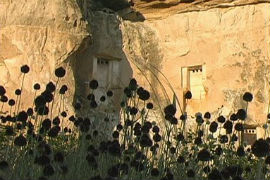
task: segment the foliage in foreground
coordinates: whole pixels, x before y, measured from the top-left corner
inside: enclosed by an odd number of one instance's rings
[[[72,179],[79,180],[149,179],[154,180],[166,180],[207,179],[211,180],[270,179],[270,138],[259,139],[250,147],[246,147],[242,136],[247,115],[247,108],[241,109],[227,117],[222,116],[214,117],[207,111],[203,116],[200,112],[196,114],[197,131],[186,131],[185,125],[189,118],[185,112],[177,119],[175,105],[171,104],[165,107],[163,113],[164,119],[159,121],[163,121],[163,125],[158,124],[154,121],[149,119],[149,115],[153,110],[154,104],[149,102],[150,93],[138,85],[135,79],[131,80],[129,85],[124,90],[123,96],[125,100],[121,102],[121,121],[114,129],[110,138],[104,138],[102,134],[104,130],[95,128],[91,117],[79,117],[75,115],[68,115],[66,111],[62,109],[65,105],[54,106],[54,98],[58,96],[63,99],[68,88],[65,84],[58,88],[59,81],[67,72],[61,67],[55,70],[57,83],[49,82],[46,86],[45,90],[41,92],[40,86],[37,82],[33,87],[36,95],[33,101],[33,107],[24,110],[20,108],[20,104],[23,99],[22,94],[24,78],[31,69],[26,64],[20,68],[23,76],[22,86],[15,91],[16,100],[7,98],[5,87],[0,86],[1,105],[1,113],[4,106],[8,106],[10,110],[7,114],[1,114],[0,143],[0,179],[14,180],[19,179],[43,180],[47,179],[68,180]],[[89,101],[89,109],[95,112],[99,105],[111,99],[114,93],[108,89],[106,94],[100,97],[94,96],[99,84],[95,79],[88,84],[91,92],[87,97]],[[247,104],[251,102],[253,98],[252,94],[248,92],[243,95],[243,99]],[[78,113],[83,106],[78,103],[73,106]],[[57,107],[58,116],[52,118],[52,110]],[[192,94],[188,91],[185,95],[186,101],[192,98]],[[110,117],[104,117],[104,123],[110,123]],[[265,130],[269,124],[270,115],[268,113]],[[66,122],[73,124],[65,127]]]

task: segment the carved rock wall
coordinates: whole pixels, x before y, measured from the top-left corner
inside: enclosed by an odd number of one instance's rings
[[[174,6],[163,5],[159,6],[146,6],[135,1],[135,9],[144,15],[146,20],[142,22],[133,22],[121,19],[116,13],[106,10],[95,12],[87,7],[91,7],[91,1],[80,1],[81,10],[75,1],[69,0],[47,0],[19,2],[15,1],[5,0],[0,2],[0,18],[0,83],[9,89],[15,89],[19,87],[19,83],[22,77],[19,69],[22,64],[29,64],[31,69],[25,82],[25,95],[33,94],[32,85],[36,82],[41,82],[43,89],[46,82],[54,76],[54,68],[60,65],[67,67],[68,75],[63,82],[69,85],[70,91],[68,102],[72,103],[74,97],[85,97],[89,90],[85,86],[84,82],[91,79],[91,69],[93,58],[100,56],[113,59],[121,59],[121,66],[120,79],[125,85],[131,76],[136,77],[140,84],[152,91],[154,100],[164,105],[172,101],[174,91],[183,109],[183,92],[187,89],[183,89],[181,68],[197,65],[204,65],[205,77],[202,81],[206,93],[205,98],[199,101],[191,100],[187,106],[187,110],[192,114],[199,111],[203,112],[208,111],[218,114],[220,106],[223,114],[229,114],[240,108],[245,108],[246,104],[241,101],[241,95],[246,91],[253,92],[254,100],[249,106],[249,122],[256,124],[263,124],[266,117],[269,98],[269,68],[270,26],[269,1],[221,1],[195,1],[190,4],[178,4]],[[170,0],[162,3],[174,3]],[[152,5],[158,2],[153,0]],[[12,91],[10,97],[14,96]]]
[[[198,65],[204,65],[206,77],[201,80],[207,95],[200,101],[192,100],[187,104],[187,110],[193,115],[199,111],[203,113],[209,111],[214,113],[231,114],[239,108],[245,108],[246,104],[241,99],[244,92],[249,90],[254,96],[254,101],[249,104],[249,123],[262,124],[265,122],[269,102],[269,78],[270,74],[269,70],[270,34],[270,16],[269,11],[270,5],[267,1],[266,3],[253,4],[222,8],[214,8],[204,11],[193,11],[174,14],[164,18],[146,20],[142,23],[128,22],[123,22],[124,46],[125,51],[129,56],[131,61],[140,61],[136,64],[143,64],[153,71],[151,74],[156,74],[167,90],[168,96],[172,102],[173,93],[166,83],[165,79],[156,69],[163,73],[169,81],[178,97],[183,109],[183,87],[181,82],[184,77],[181,74],[181,68]],[[134,67],[134,73],[143,83],[148,81],[141,79],[141,72]],[[159,93],[166,97],[162,92],[162,88],[158,88]],[[155,78],[149,76],[150,80],[158,82]]]

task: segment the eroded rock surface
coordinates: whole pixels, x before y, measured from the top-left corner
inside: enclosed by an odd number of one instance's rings
[[[99,57],[114,61],[120,61],[120,68],[117,79],[122,85],[115,88],[118,92],[128,81],[131,75],[138,79],[139,83],[153,92],[152,99],[164,105],[172,101],[174,94],[178,97],[182,110],[186,109],[190,113],[209,111],[217,115],[221,113],[226,115],[246,106],[241,97],[246,90],[254,94],[254,101],[248,105],[249,123],[254,124],[263,124],[266,118],[269,96],[269,81],[270,13],[269,15],[270,1],[266,0],[206,0],[184,1],[180,0],[152,1],[133,0],[131,8],[115,12],[107,8],[96,7],[92,0],[74,2],[70,0],[30,1],[19,3],[6,0],[0,2],[0,8],[5,10],[0,12],[0,45],[0,55],[2,83],[8,88],[17,88],[21,75],[18,68],[23,64],[30,64],[31,74],[26,75],[32,78],[26,78],[25,89],[32,93],[31,87],[34,82],[40,82],[44,85],[53,75],[54,68],[61,64],[68,68],[68,75],[64,81],[70,86],[70,102],[74,101],[73,96],[77,99],[85,97],[89,91],[85,86],[85,82],[90,80],[93,73],[93,61]],[[202,66],[203,77],[200,81],[205,96],[200,100],[192,100],[184,107],[183,94],[187,89],[187,78],[183,73],[183,68]],[[89,42],[89,32],[93,36]],[[122,100],[119,95],[118,101]]]
[[[77,60],[74,56],[79,49],[83,49],[90,36],[89,34],[90,30],[87,30],[87,26],[86,22],[82,20],[82,15],[80,9],[75,1],[65,0],[41,0],[37,1],[1,0],[0,5],[0,77],[1,75],[0,84],[5,86],[8,91],[8,96],[15,99],[14,90],[21,87],[22,75],[19,68],[26,63],[30,66],[30,72],[26,74],[23,92],[24,100],[21,105],[25,108],[32,104],[34,95],[33,84],[39,82],[43,90],[46,84],[50,80],[56,82],[54,71],[57,66],[64,66],[67,71],[67,76],[60,82],[67,84],[69,89],[66,101],[70,105],[73,99],[74,91],[74,80],[72,68],[72,63]]]
[[[134,9],[142,14],[145,18],[149,20],[154,19],[163,19],[168,17],[168,16],[180,13],[190,12],[195,11],[206,11],[213,8],[228,8],[238,6],[242,6],[250,4],[257,4],[267,2],[269,2],[269,0],[131,0],[134,4]]]
[[[215,8],[188,11],[187,9],[164,18],[150,19],[143,22],[124,22],[123,27],[125,52],[130,55],[130,60],[134,61],[138,60],[146,66],[154,71],[160,79],[167,90],[168,95],[172,102],[173,94],[162,75],[156,72],[156,69],[163,73],[170,82],[176,94],[182,103],[182,97],[185,90],[183,86],[183,78],[186,82],[184,75],[181,73],[183,67],[190,67],[198,65],[203,65],[205,76],[201,79],[205,93],[205,97],[200,100],[191,100],[186,107],[189,112],[194,115],[198,111],[204,112],[209,111],[214,113],[231,114],[239,108],[245,108],[247,104],[242,101],[242,96],[245,91],[249,91],[253,93],[254,97],[254,101],[249,104],[249,123],[262,124],[266,121],[269,95],[269,73],[270,15],[268,12],[270,8],[270,2],[260,3],[250,2],[250,4],[221,7],[220,3]],[[137,73],[137,77],[141,77],[141,71],[133,69]],[[146,8],[142,10],[144,10],[154,15],[156,15]],[[151,50],[144,53],[148,46]],[[213,3],[214,1],[204,2],[207,3]],[[157,54],[154,49],[159,49]],[[158,92],[162,92],[160,87]],[[150,78],[152,82],[154,78]]]

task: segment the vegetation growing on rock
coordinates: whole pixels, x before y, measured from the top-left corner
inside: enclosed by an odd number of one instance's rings
[[[119,179],[154,179],[158,180],[189,179],[251,179],[270,179],[270,140],[269,135],[270,115],[265,116],[267,120],[264,126],[266,133],[265,137],[257,140],[249,148],[245,143],[241,135],[248,113],[247,109],[241,109],[229,116],[213,116],[208,112],[195,114],[196,131],[190,131],[185,128],[185,122],[191,120],[191,116],[183,112],[180,118],[176,117],[176,108],[174,104],[170,104],[164,107],[162,124],[149,118],[149,114],[154,112],[155,105],[151,101],[151,96],[149,92],[138,84],[133,78],[123,92],[123,99],[120,112],[121,117],[117,125],[112,132],[105,132],[111,134],[109,138],[103,136],[106,126],[113,120],[108,116],[97,120],[105,123],[103,128],[96,128],[94,120],[99,104],[94,93],[97,89],[98,83],[95,79],[89,82],[90,93],[88,97],[89,103],[88,108],[92,109],[92,113],[83,117],[71,114],[64,110],[62,105],[53,107],[55,96],[64,96],[68,89],[65,85],[59,86],[60,81],[66,74],[65,68],[59,67],[55,71],[57,82],[49,82],[43,90],[37,82],[33,85],[36,95],[33,101],[33,106],[25,109],[20,106],[20,101],[24,101],[23,90],[24,79],[31,69],[26,64],[20,68],[23,75],[22,84],[15,92],[16,100],[10,98],[5,95],[10,90],[0,85],[1,107],[0,178],[9,180],[18,179],[82,179],[100,180]],[[246,92],[243,96],[243,102],[252,103],[253,94]],[[114,91],[108,90],[101,102],[110,101]],[[78,113],[83,104],[76,103],[74,107]],[[54,117],[52,108],[57,108],[58,114]],[[1,112],[6,105],[9,109],[8,113]],[[188,91],[186,99],[192,98],[192,94]]]

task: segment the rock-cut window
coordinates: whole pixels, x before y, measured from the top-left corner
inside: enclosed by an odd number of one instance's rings
[[[200,65],[196,65],[198,66],[191,66],[182,68],[182,88],[185,90],[190,90],[192,94],[192,99],[195,100],[200,100],[205,98],[205,93],[206,95],[205,89],[203,85],[203,83],[205,79],[205,70],[204,66]]]
[[[243,137],[244,142],[248,143],[247,144],[247,145],[251,145],[256,141],[257,137],[257,132],[255,127],[253,128],[249,128],[251,129],[247,128],[247,130],[245,127]]]
[[[118,81],[120,72],[119,71],[119,60],[115,60],[104,58],[96,57],[98,58],[94,58],[93,65],[93,70],[92,79],[96,79],[98,81],[99,85],[99,89],[106,91],[109,89],[112,89],[118,86]]]

